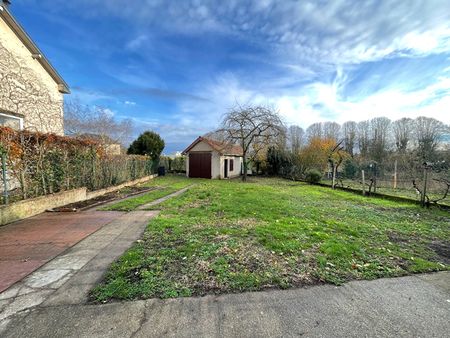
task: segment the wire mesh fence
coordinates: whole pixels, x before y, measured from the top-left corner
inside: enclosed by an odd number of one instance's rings
[[[391,159],[380,164],[374,161],[369,161],[362,164],[347,162],[337,171],[335,182],[335,186],[357,190],[367,195],[374,194],[379,194],[410,199],[420,202],[425,205],[429,205],[433,204],[450,206],[450,171],[445,162],[425,162],[397,159]],[[321,182],[331,186],[333,184],[332,173],[328,172]]]

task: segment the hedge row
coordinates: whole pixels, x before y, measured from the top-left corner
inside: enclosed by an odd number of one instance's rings
[[[6,153],[8,189],[12,198],[16,200],[30,198],[86,186],[90,190],[95,190],[115,185],[151,174],[154,170],[154,166],[147,156],[127,155],[107,155],[103,146],[94,140],[81,139],[27,131],[18,131],[5,127],[0,127],[0,153]],[[1,186],[4,191],[3,176]]]

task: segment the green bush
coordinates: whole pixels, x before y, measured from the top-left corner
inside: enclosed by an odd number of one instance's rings
[[[313,170],[308,170],[305,175],[305,181],[311,184],[315,184],[319,183],[322,177],[322,175],[318,170],[312,169]]]

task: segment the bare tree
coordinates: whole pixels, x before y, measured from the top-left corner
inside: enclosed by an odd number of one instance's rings
[[[300,149],[303,145],[304,144],[305,132],[302,128],[296,125],[291,125],[288,130],[289,137],[289,142],[290,148],[293,153],[298,153]]]
[[[362,121],[358,123],[357,124],[357,136],[359,152],[362,157],[366,157],[368,154],[370,141],[369,134],[369,128],[370,124],[369,121]]]
[[[322,138],[323,136],[322,124],[320,123],[313,123],[313,124],[309,126],[306,130],[306,132],[308,140],[310,140],[314,138]]]
[[[413,120],[409,118],[401,118],[403,119],[396,120],[393,124],[393,129],[396,149],[401,153],[405,153],[411,140],[411,135],[413,128]]]
[[[414,120],[414,132],[419,154],[423,159],[427,160],[431,160],[434,158],[437,147],[439,143],[440,139],[446,130],[448,131],[448,127],[443,123],[433,118],[425,117],[419,117]]]
[[[243,152],[243,161],[244,171],[242,179],[246,182],[247,176],[248,160],[257,156],[260,150],[264,148],[258,145],[268,145],[276,140],[285,133],[285,128],[277,111],[267,107],[261,106],[238,106],[232,109],[224,116],[220,130],[226,134],[226,139],[230,142],[241,145]]]
[[[82,105],[78,100],[65,102],[64,122],[65,132],[68,135],[80,136],[84,135],[99,138],[102,143],[116,143],[125,144],[129,142],[133,129],[133,122],[129,119],[117,120],[111,112],[110,110],[102,107],[90,107],[86,105]]]
[[[343,144],[344,150],[348,153],[349,153],[353,158],[356,139],[357,130],[357,126],[356,122],[352,121],[346,121],[342,126],[341,131],[343,139]]]
[[[391,122],[388,118],[384,117],[377,117],[370,120],[370,152],[373,159],[379,163],[383,161],[385,155],[388,148],[388,140],[389,130]]]
[[[338,123],[334,122],[323,122],[322,125],[323,137],[337,141],[338,141],[341,127]]]

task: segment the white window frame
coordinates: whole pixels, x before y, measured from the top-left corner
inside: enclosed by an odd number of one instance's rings
[[[9,114],[5,112],[0,112],[0,116],[5,116],[5,117],[14,119],[19,120],[19,130],[23,130],[23,119],[22,117],[18,117],[14,115]]]

